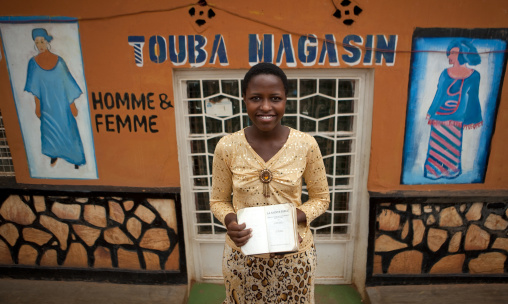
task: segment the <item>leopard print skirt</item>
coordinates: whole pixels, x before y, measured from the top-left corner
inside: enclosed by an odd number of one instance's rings
[[[281,258],[263,258],[251,256],[246,256],[226,244],[223,257],[223,272],[226,291],[226,298],[223,304],[263,303],[314,303],[314,275],[316,267],[316,254],[314,246],[304,252],[285,256]]]

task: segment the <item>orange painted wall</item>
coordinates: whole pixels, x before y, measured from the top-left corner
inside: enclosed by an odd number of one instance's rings
[[[347,34],[366,35],[398,35],[395,66],[377,65],[364,67],[360,64],[353,68],[375,68],[373,123],[368,189],[372,191],[423,190],[508,189],[508,156],[507,150],[508,126],[508,91],[503,90],[492,143],[485,183],[468,185],[401,186],[400,180],[408,88],[411,40],[415,27],[476,28],[508,28],[508,2],[502,1],[405,1],[362,1],[357,4],[364,10],[353,25],[347,26],[332,16],[335,10],[331,1],[297,1],[293,0],[273,1],[208,1],[217,15],[207,23],[206,29],[197,29],[187,11],[195,1],[103,1],[95,0],[72,2],[59,0],[48,2],[28,0],[22,3],[11,1],[0,6],[0,16],[65,16],[78,18],[84,67],[90,103],[92,92],[167,93],[173,101],[172,76],[174,67],[169,61],[158,64],[149,61],[145,46],[145,65],[139,68],[134,64],[133,49],[126,41],[129,35],[142,35],[148,41],[150,36],[188,35],[201,34],[208,38],[207,51],[210,56],[213,39],[216,34],[222,34],[226,42],[229,62],[228,67],[207,63],[198,69],[248,69],[248,34],[274,34],[275,53],[282,34],[291,32],[295,48],[299,35],[312,33],[321,38],[326,34],[334,34],[339,43]],[[16,178],[19,183],[44,184],[132,186],[139,187],[176,187],[180,186],[177,151],[174,109],[154,112],[159,117],[157,121],[158,133],[97,133],[93,122],[95,149],[99,176],[99,180],[54,180],[30,178],[20,130],[15,111],[5,60],[0,60],[0,104],[16,171]],[[91,116],[107,111],[94,110],[91,105]],[[308,68],[331,68],[328,64],[322,66],[316,65]],[[345,52],[339,44],[338,49],[339,56]],[[341,61],[339,68],[351,68]],[[190,68],[188,63],[180,68]],[[307,68],[298,63],[297,68]],[[284,62],[280,67],[287,68]]]

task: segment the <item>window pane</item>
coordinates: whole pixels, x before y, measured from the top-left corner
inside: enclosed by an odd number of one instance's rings
[[[196,213],[197,223],[211,223],[211,218],[210,213]]]
[[[203,175],[207,175],[206,162],[206,156],[192,156],[193,164],[193,175],[196,176]]]
[[[286,97],[297,97],[297,80],[295,79],[289,79],[288,82],[288,96]]]
[[[351,156],[347,155],[348,156],[337,156],[336,159],[337,160],[336,165],[336,174],[334,175],[349,175],[350,172]]]
[[[235,99],[233,98],[229,100],[232,102],[233,112],[234,115],[240,113],[241,109],[240,110],[242,101],[239,99]]]
[[[240,122],[240,117],[238,116],[227,120],[225,120],[225,125],[226,133],[233,133],[240,130],[241,129]]]
[[[335,117],[331,117],[331,118],[325,120],[319,121],[318,126],[319,126],[318,130],[321,132],[334,132],[335,130]]]
[[[352,152],[352,148],[351,150],[352,144],[352,140],[338,140],[337,143],[336,148],[337,146],[336,152],[339,153],[347,153]]]
[[[350,178],[336,178],[335,181],[335,186],[349,186],[350,184]]]
[[[323,159],[327,175],[333,175],[334,168],[333,165],[333,157],[328,157]]]
[[[292,116],[284,116],[281,121],[281,124],[292,128],[295,129],[297,129],[297,121],[296,117]]]
[[[348,232],[348,226],[336,226],[334,227],[333,228],[333,233],[336,234],[347,234]]]
[[[208,157],[209,161],[209,169],[210,175],[213,171],[213,156],[210,156]]]
[[[221,233],[221,234],[223,233],[227,233],[227,230],[223,228],[216,226],[215,227],[215,233]]]
[[[300,100],[300,113],[314,118],[319,118],[324,117],[335,114],[335,101],[331,99],[319,96],[316,96]]]
[[[334,214],[334,224],[347,224],[348,222],[348,214],[346,213],[337,213],[339,214]]]
[[[307,202],[308,198],[309,199],[308,195],[302,192],[301,200],[303,204],[304,203]]]
[[[297,108],[297,101],[295,100],[287,100],[285,109],[285,113],[288,114],[297,114],[298,109]]]
[[[217,80],[204,80],[203,83],[203,97],[207,97],[212,95],[220,93],[219,88],[219,81]]]
[[[208,178],[194,178],[194,186],[205,187],[203,186],[208,186]]]
[[[321,235],[331,234],[331,227],[324,227],[316,230],[316,234]]]
[[[199,81],[187,81],[187,98],[199,98],[201,97],[201,93]]]
[[[320,136],[315,136],[315,138],[318,144],[322,155],[324,156],[329,155],[334,153],[333,148],[334,150],[334,141],[330,139],[325,138]]]
[[[349,192],[339,192],[334,194],[334,210],[337,211],[345,211],[349,210]]]
[[[300,81],[300,96],[304,96],[309,95],[315,93],[317,93],[317,80],[315,79],[303,79],[301,80]]]
[[[205,100],[206,114],[212,116],[222,117],[226,117],[234,114],[238,114],[240,111],[240,100],[223,95],[219,95]]]
[[[319,93],[330,96],[331,97],[335,97],[336,93],[336,80],[334,79],[320,79],[319,82]]]
[[[321,226],[328,225],[331,223],[331,214],[326,212],[314,220],[311,224],[311,226],[316,228]]]
[[[219,225],[223,226],[223,225],[218,219],[214,217],[213,220],[214,223],[216,224],[214,228],[216,233],[226,233],[227,231],[227,230],[218,226]]]
[[[205,210],[210,210],[209,205],[209,194],[206,192],[197,192],[199,193],[195,193],[195,200],[196,210],[200,211]]]
[[[352,100],[339,100],[338,103],[338,113],[341,114],[350,113],[354,113],[354,101]]]
[[[239,81],[237,80],[222,80],[222,91],[223,93],[239,97]]]
[[[339,80],[339,98],[355,97],[354,96],[355,88],[355,81],[353,80]]]
[[[222,127],[222,121],[218,119],[215,119],[210,117],[206,117],[205,119],[206,123],[206,133],[209,134],[221,133],[223,132]]]
[[[201,114],[202,112],[202,104],[201,100],[189,100],[188,103],[188,113],[191,114]]]
[[[337,117],[337,131],[345,131],[349,132],[353,130],[353,117],[351,116],[345,116],[341,117]]]
[[[204,133],[202,117],[189,117],[189,122],[190,134],[202,134]]]
[[[208,153],[213,154],[215,150],[217,144],[221,138],[219,135],[218,137],[214,137],[210,139],[207,140],[208,149]]]
[[[204,153],[206,152],[205,148],[205,144],[203,140],[194,140],[190,142],[191,148],[191,153]]]
[[[300,117],[300,131],[307,132],[316,132],[316,121],[304,118],[305,117]]]
[[[247,115],[242,115],[243,127],[244,128],[252,125],[252,123],[250,119]]]

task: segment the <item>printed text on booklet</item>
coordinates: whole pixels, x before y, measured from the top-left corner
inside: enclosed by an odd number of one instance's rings
[[[246,229],[252,228],[252,236],[247,243],[241,248],[244,255],[250,255],[272,253],[293,252],[298,251],[298,236],[296,228],[297,227],[296,208],[291,204],[279,204],[275,205],[245,208],[238,211],[237,215],[239,224],[246,223]]]

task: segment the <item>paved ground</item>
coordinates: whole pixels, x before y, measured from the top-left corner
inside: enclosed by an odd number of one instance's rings
[[[225,294],[223,286],[210,284],[194,284],[187,300],[187,285],[136,285],[72,281],[51,281],[0,279],[0,304],[86,304],[90,303],[97,304],[186,304],[220,304],[224,299]],[[475,304],[482,303],[487,304],[508,303],[508,284],[452,284],[448,285],[417,285],[368,287],[367,291],[371,304]],[[353,287],[346,285],[316,285],[316,304],[358,304],[362,303],[359,295]]]
[[[395,286],[380,286],[366,288],[371,304],[443,304],[504,304],[508,303],[508,284],[451,284],[449,285],[417,285]]]
[[[93,303],[94,304],[160,304],[181,304],[186,303],[187,285],[135,285],[72,281],[49,281],[27,280],[0,279],[0,303],[5,304],[85,304]]]
[[[97,304],[163,304],[221,304],[225,297],[224,285],[206,284],[198,283],[194,284],[187,300],[187,285],[136,285],[70,281],[49,281],[27,280],[0,279],[0,304],[86,304],[90,303]],[[346,285],[317,285],[316,290],[316,304],[362,304],[360,297],[353,287]]]

